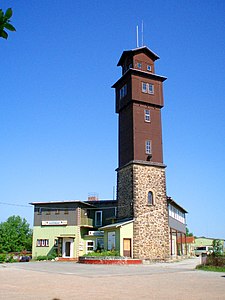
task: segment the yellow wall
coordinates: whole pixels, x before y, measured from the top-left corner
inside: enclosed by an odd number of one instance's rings
[[[126,238],[130,238],[131,240],[131,249],[133,249],[133,222],[130,223],[120,227],[120,255],[123,256],[123,239]],[[133,251],[131,251],[132,253],[132,258],[133,256]]]
[[[54,243],[55,239],[61,235],[69,235],[74,236],[75,234],[74,243],[74,254],[73,252],[74,257],[77,257],[77,253],[79,236],[79,227],[75,226],[45,226],[47,227],[41,226],[34,226],[33,231],[33,237],[32,254],[33,258],[37,257],[38,256],[44,256],[48,254],[52,249],[54,247]],[[49,241],[49,246],[47,247],[36,247],[37,239],[48,239]]]

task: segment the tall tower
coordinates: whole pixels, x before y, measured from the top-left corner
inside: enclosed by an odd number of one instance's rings
[[[119,115],[119,165],[117,171],[117,183],[118,219],[134,218],[133,251],[134,258],[149,259],[164,259],[169,257],[169,234],[167,204],[166,191],[165,166],[163,162],[161,118],[161,109],[164,105],[163,96],[163,81],[167,79],[162,76],[155,74],[155,68],[154,63],[159,57],[152,50],[145,46],[131,50],[124,51],[117,65],[122,67],[122,76],[113,86],[116,92],[116,111]]]

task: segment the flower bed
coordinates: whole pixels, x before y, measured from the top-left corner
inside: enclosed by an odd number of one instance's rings
[[[138,264],[142,264],[142,260],[116,256],[117,257],[109,256],[105,256],[100,257],[92,256],[82,256],[81,258],[80,256],[78,261],[79,263],[88,264],[118,264],[123,265]]]

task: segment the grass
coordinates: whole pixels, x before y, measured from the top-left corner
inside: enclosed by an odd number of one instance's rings
[[[225,267],[211,266],[202,265],[198,265],[197,267],[196,265],[196,269],[206,271],[221,272],[225,272]]]

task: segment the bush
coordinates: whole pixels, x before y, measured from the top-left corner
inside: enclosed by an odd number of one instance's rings
[[[18,260],[14,258],[14,255],[12,254],[7,254],[4,253],[0,254],[0,263],[5,263],[3,262],[10,263],[17,262]]]
[[[210,266],[225,267],[225,257],[224,255],[216,256],[214,254],[210,254],[212,255],[207,256],[206,263],[205,265]]]
[[[41,256],[37,256],[36,260],[41,261],[51,260],[55,259],[57,255],[55,253],[51,253],[51,254]]]
[[[4,263],[6,260],[6,254],[0,254],[0,263]]]
[[[113,250],[107,250],[109,251],[105,250],[101,251],[97,250],[97,251],[90,252],[87,254],[82,255],[84,256],[91,257],[96,256],[94,257],[99,257],[114,256],[120,256],[119,251]]]
[[[37,256],[36,260],[41,261],[48,260],[48,256],[46,255],[44,256]]]

